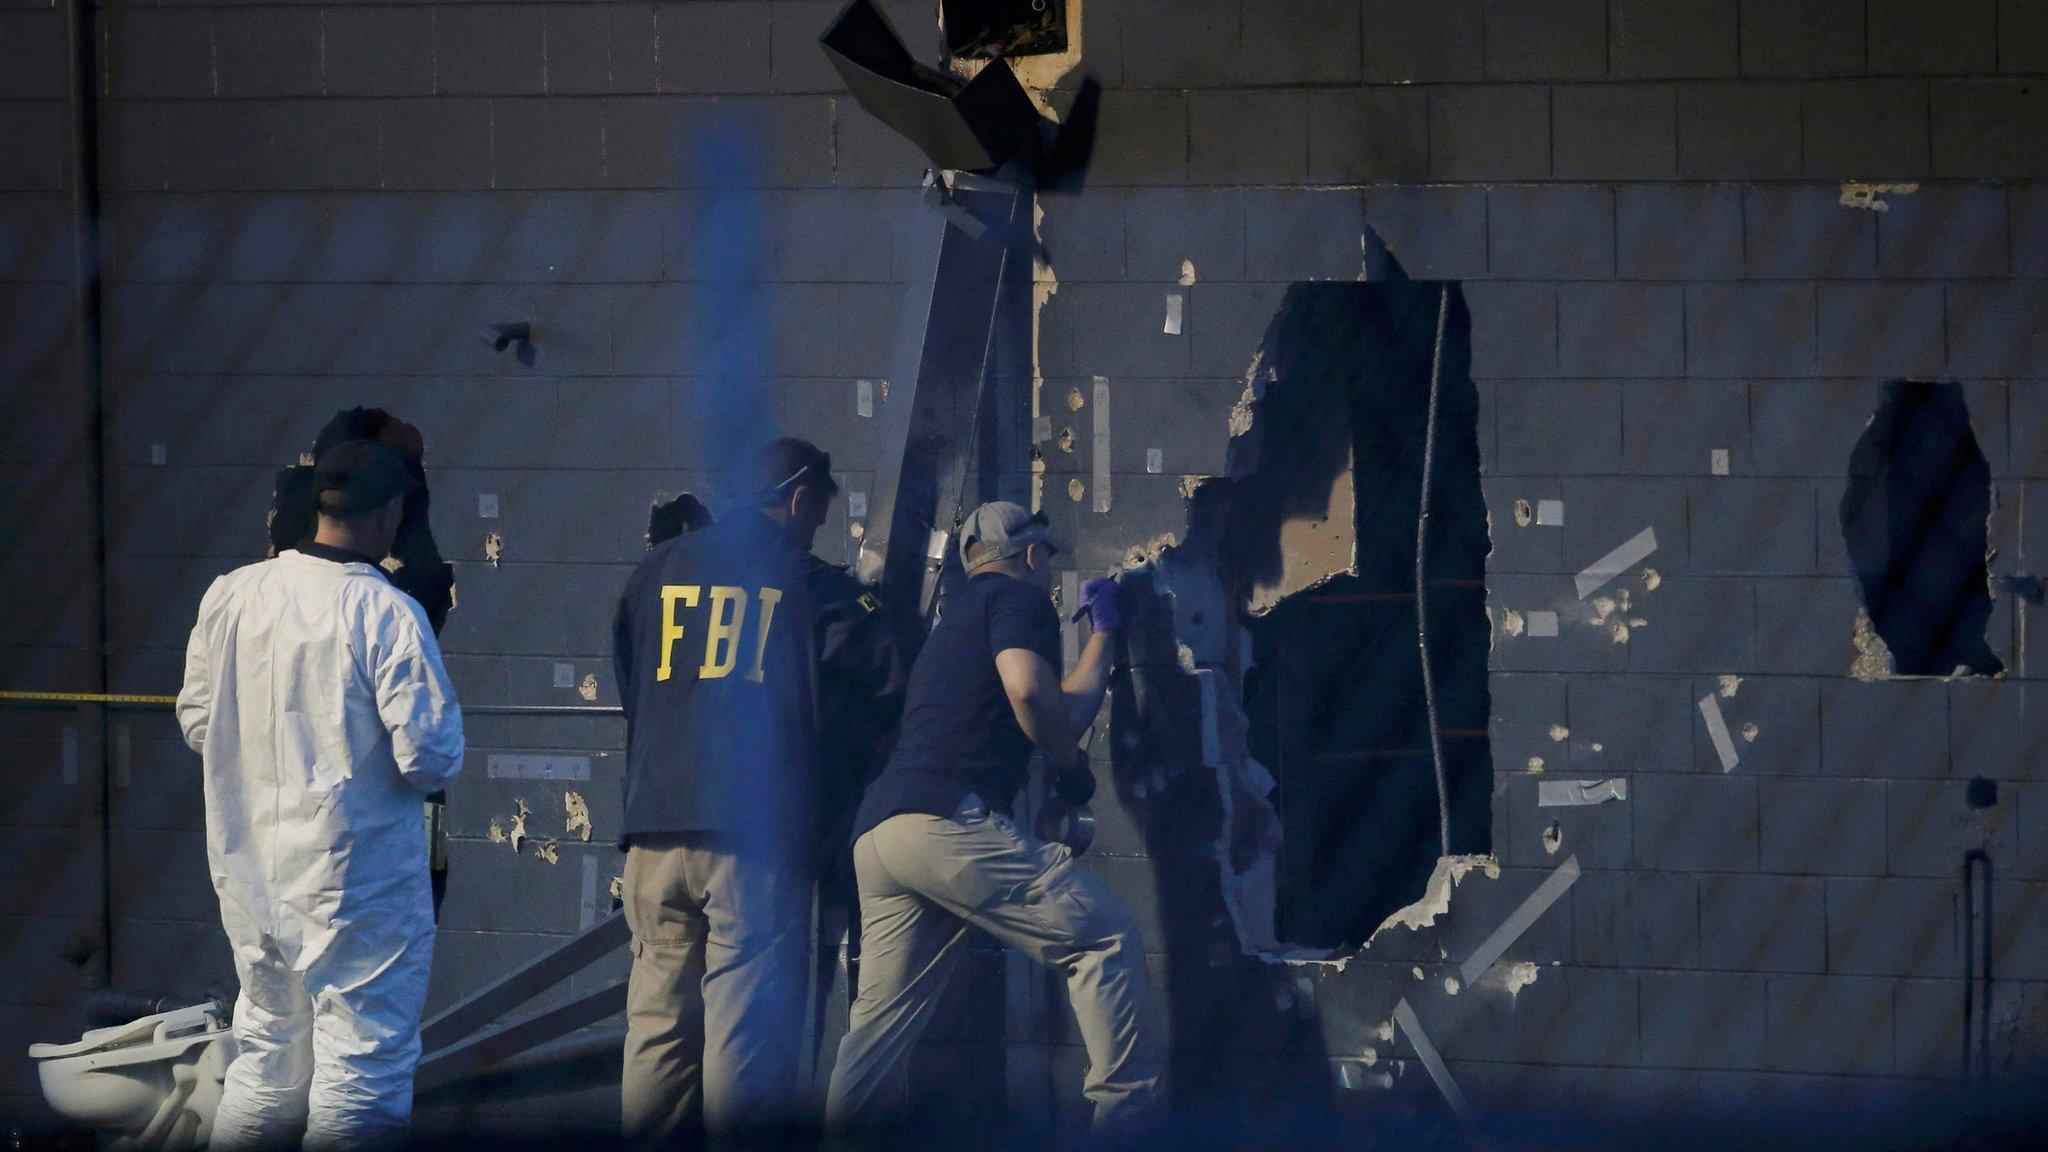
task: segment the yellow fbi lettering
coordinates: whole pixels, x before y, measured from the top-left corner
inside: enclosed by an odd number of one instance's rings
[[[742,636],[751,602],[759,606],[751,666],[744,677],[751,682],[762,682],[769,630],[783,593],[773,587],[760,587],[751,599],[744,587],[711,585],[706,613],[704,652],[698,673],[700,680],[728,677],[738,666]],[[657,682],[672,679],[674,648],[687,632],[678,615],[678,606],[694,609],[703,601],[704,585],[663,585],[660,589],[662,607],[660,660],[656,672]]]

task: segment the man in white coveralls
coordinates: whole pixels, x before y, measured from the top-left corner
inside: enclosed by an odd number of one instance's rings
[[[212,1137],[213,1148],[267,1147],[292,1140],[303,1123],[309,1148],[360,1147],[400,1139],[409,1120],[434,933],[422,802],[459,772],[465,745],[460,711],[425,613],[380,570],[403,517],[408,473],[397,450],[364,440],[336,445],[317,463],[318,529],[313,541],[219,577],[207,591],[190,639],[177,715],[187,743],[202,755],[209,866],[240,983],[233,1024],[238,1053],[228,1069]]]

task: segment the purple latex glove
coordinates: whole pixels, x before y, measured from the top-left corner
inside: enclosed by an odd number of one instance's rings
[[[1088,614],[1093,632],[1103,632],[1122,628],[1123,620],[1119,600],[1119,584],[1111,577],[1097,577],[1084,583],[1080,592],[1080,606]]]

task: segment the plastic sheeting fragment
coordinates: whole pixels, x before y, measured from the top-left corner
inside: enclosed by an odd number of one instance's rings
[[[1654,529],[1647,527],[1580,572],[1574,580],[1578,598],[1583,599],[1654,553],[1658,547]]]
[[[1721,770],[1725,773],[1733,770],[1739,762],[1739,754],[1733,742],[1716,694],[1711,692],[1698,701],[1698,708],[1702,715],[1711,741],[1721,764]]]
[[[1106,377],[1093,377],[1093,511],[1106,514],[1111,508],[1111,484],[1109,382]]]
[[[1601,780],[1546,780],[1538,783],[1538,807],[1588,806],[1628,799],[1627,780],[1620,778]]]
[[[523,779],[588,781],[590,777],[590,756],[495,753],[488,755],[486,773],[490,779]]]
[[[1397,1003],[1394,1012],[1394,1021],[1414,1048],[1421,1063],[1460,1120],[1469,1122],[1471,1115],[1469,1102],[1450,1074],[1439,1052],[1423,1030],[1413,1010],[1404,998]]]
[[[1516,940],[1568,890],[1580,875],[1580,866],[1574,854],[1551,873],[1461,965],[1460,974],[1469,985],[1482,977]]]

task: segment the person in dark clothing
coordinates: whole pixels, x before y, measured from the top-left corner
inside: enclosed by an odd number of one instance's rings
[[[1127,1128],[1151,1118],[1161,1099],[1162,1049],[1146,1013],[1149,995],[1142,942],[1134,915],[1100,881],[1073,865],[1072,850],[1019,831],[1010,815],[1035,747],[1051,764],[1056,789],[1076,804],[1091,796],[1095,779],[1077,744],[1104,700],[1110,666],[1110,635],[1122,626],[1116,582],[1100,577],[1084,585],[1082,599],[1093,630],[1072,672],[1061,680],[1061,627],[1049,596],[1052,551],[1044,519],[1013,503],[994,502],[978,508],[961,529],[961,560],[969,579],[953,591],[911,674],[900,737],[884,771],[867,790],[853,827],[862,930],[862,978],[832,1076],[826,1118],[836,1128],[902,1119],[904,1068],[974,927],[1063,974],[1091,1065],[1083,1091],[1094,1104],[1097,1125]]]
[[[373,441],[398,449],[405,460],[409,481],[405,496],[404,518],[390,556],[398,565],[388,573],[392,583],[422,606],[437,637],[453,604],[453,570],[438,551],[429,520],[430,497],[423,464],[424,444],[420,430],[382,409],[357,407],[337,412],[321,430],[304,462],[281,469],[276,480],[269,524],[270,557],[312,539],[317,528],[317,497],[312,463],[337,444],[348,441]]]
[[[615,669],[628,724],[623,905],[633,938],[622,1092],[622,1126],[629,1141],[664,1144],[702,1127],[724,1132],[782,1123],[795,1118],[810,902],[826,827],[859,783],[834,778],[857,768],[859,751],[891,726],[903,683],[893,641],[859,584],[808,552],[837,490],[827,455],[803,441],[784,438],[762,449],[744,486],[753,495],[709,524],[654,546],[627,582],[614,628]]]

